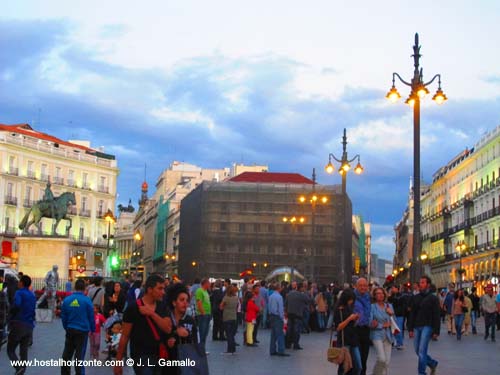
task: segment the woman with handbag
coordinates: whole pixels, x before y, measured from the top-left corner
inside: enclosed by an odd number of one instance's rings
[[[359,341],[358,336],[355,330],[355,323],[359,318],[359,314],[354,314],[354,304],[356,297],[354,293],[351,289],[345,289],[341,294],[333,312],[334,325],[337,331],[337,347],[344,347],[348,349],[352,360],[353,368],[345,374],[343,366],[339,365],[338,370],[338,375],[360,375],[362,370],[361,357],[359,347]]]
[[[377,359],[373,371],[373,375],[387,375],[391,356],[392,345],[394,341],[394,336],[391,327],[391,317],[393,320],[394,312],[394,307],[389,303],[387,303],[387,293],[382,287],[376,287],[372,293],[372,297],[375,302],[371,304],[370,322],[371,320],[370,338],[376,351]]]
[[[188,307],[190,304],[190,296],[189,291],[185,285],[178,283],[168,288],[167,293],[167,300],[168,306],[171,312],[172,327],[172,331],[167,338],[167,344],[170,360],[185,360],[183,353],[180,349],[182,345],[198,344],[197,326],[195,320],[191,315],[187,314]],[[198,350],[197,352],[203,358],[190,358],[199,363],[195,363],[197,367],[206,365],[206,356],[204,351]],[[170,367],[169,374],[181,374],[184,368],[178,367]],[[208,366],[205,372],[199,372],[202,374],[208,374]]]
[[[462,327],[464,320],[465,316],[465,312],[468,310],[465,302],[464,293],[463,289],[459,289],[455,294],[453,300],[452,311],[454,319],[457,339],[459,341],[461,340],[462,332]]]

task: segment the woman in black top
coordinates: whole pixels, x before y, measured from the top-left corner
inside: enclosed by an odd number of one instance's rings
[[[113,289],[107,293],[106,292],[105,301],[104,311],[106,317],[109,317],[111,310],[118,314],[122,314],[125,306],[126,299],[126,295],[122,292],[121,288],[121,284],[118,282],[113,282]]]
[[[189,292],[185,285],[181,284],[175,284],[167,290],[167,296],[168,306],[171,311],[171,316],[173,327],[171,334],[168,335],[167,341],[167,345],[169,353],[169,359],[174,360],[178,359],[178,344],[198,343],[197,327],[194,319],[188,314],[185,313],[190,304],[190,297]],[[176,368],[176,373],[180,373],[180,368]]]
[[[355,328],[355,323],[359,318],[359,314],[354,314],[354,304],[356,297],[354,293],[351,289],[344,289],[341,293],[333,312],[334,322],[337,332],[337,346],[348,348],[352,358],[353,368],[345,375],[360,375],[362,368],[361,357],[359,347],[359,340]],[[338,375],[344,375],[343,366],[339,366],[338,371]]]

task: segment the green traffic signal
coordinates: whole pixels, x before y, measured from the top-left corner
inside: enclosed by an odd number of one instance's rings
[[[116,268],[119,266],[119,260],[117,255],[113,255],[111,258],[110,265],[111,263],[111,268],[115,269]]]

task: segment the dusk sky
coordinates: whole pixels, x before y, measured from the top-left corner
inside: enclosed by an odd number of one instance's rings
[[[298,172],[310,177],[313,166],[317,169],[319,184],[340,184],[340,175],[330,176],[323,171],[330,151],[340,157],[342,129],[347,127],[349,156],[360,153],[365,172],[361,177],[350,173],[347,183],[355,212],[372,224],[372,251],[390,260],[394,251],[393,228],[406,206],[413,161],[413,117],[411,108],[403,104],[409,89],[398,84],[403,100],[393,105],[384,99],[395,71],[410,81],[413,70],[412,49],[415,31],[419,33],[425,80],[441,72],[443,89],[449,100],[440,107],[427,97],[422,105],[422,175],[428,183],[434,172],[466,147],[473,147],[480,137],[500,123],[500,2],[496,1],[309,1],[188,1],[10,1],[2,2],[0,17],[0,124],[30,123],[35,129],[66,139],[85,139],[117,157],[120,170],[117,203],[137,202],[147,163],[147,180],[152,190],[161,171],[176,159],[208,168],[229,167],[233,162],[267,164],[274,172]]]

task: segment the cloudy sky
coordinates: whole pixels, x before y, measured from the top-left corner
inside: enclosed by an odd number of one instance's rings
[[[439,107],[428,98],[422,105],[422,173],[424,180],[465,147],[472,147],[482,134],[500,124],[500,2],[440,1],[280,1],[195,0],[161,1],[3,1],[0,17],[0,123],[30,123],[37,129],[65,139],[87,139],[118,157],[120,171],[118,204],[137,200],[147,162],[147,180],[152,187],[161,171],[175,159],[209,167],[229,166],[233,162],[268,164],[272,171],[296,171],[308,176],[316,166],[320,184],[340,183],[339,176],[328,176],[322,171],[330,151],[340,157],[342,129],[347,127],[350,156],[360,153],[366,174],[348,177],[348,189],[356,212],[373,224],[373,249],[389,259],[394,250],[392,229],[406,206],[409,181],[412,171],[412,110],[401,102],[393,106],[384,99],[395,70],[410,80],[413,68],[411,56],[415,32],[419,32],[425,79],[440,72],[449,102]],[[399,85],[403,97],[409,90]]]

